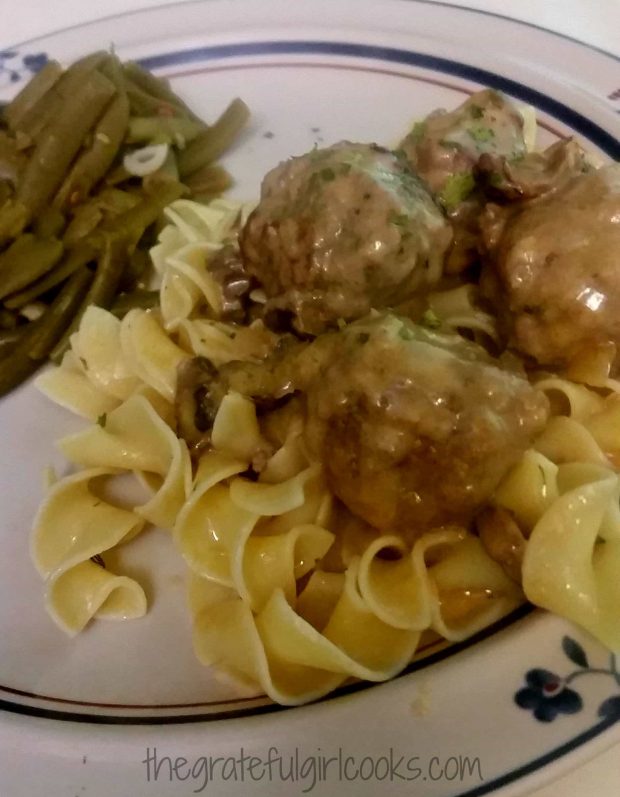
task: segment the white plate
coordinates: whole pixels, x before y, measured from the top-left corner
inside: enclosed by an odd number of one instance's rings
[[[133,546],[125,570],[145,581],[152,605],[146,619],[121,625],[97,623],[75,640],[67,639],[44,613],[41,585],[28,556],[28,528],[41,495],[41,471],[50,461],[64,467],[54,452],[53,440],[79,424],[27,386],[1,401],[0,620],[0,794],[12,797],[47,795],[169,795],[199,793],[292,795],[301,793],[374,795],[380,792],[436,797],[517,794],[619,740],[620,680],[613,658],[591,639],[559,619],[525,609],[469,642],[446,650],[432,649],[397,680],[381,686],[356,686],[313,706],[282,710],[260,697],[236,694],[197,663],[191,650],[189,620],[184,601],[184,568],[168,537],[155,531]],[[234,96],[241,95],[253,109],[253,124],[228,161],[239,197],[255,197],[263,174],[284,157],[344,138],[394,144],[416,118],[439,106],[453,107],[478,86],[491,85],[538,107],[544,143],[571,133],[586,145],[618,159],[618,71],[616,58],[543,30],[479,12],[415,1],[307,0],[222,0],[177,5],[114,17],[28,42],[0,55],[0,75],[7,98],[45,55],[66,61],[112,43],[122,58],[135,58],[172,80],[173,87],[209,120]],[[212,783],[206,785],[201,756],[268,756],[271,747],[284,757],[283,775],[287,775],[289,756],[298,757],[298,781],[279,779],[277,762],[251,787],[250,771],[215,763]],[[146,747],[162,755],[188,759],[171,783],[167,761],[147,784]],[[514,699],[529,677],[532,709],[519,708]],[[302,761],[314,757],[336,758],[324,771]],[[390,756],[398,768],[386,771]],[[370,759],[351,777],[365,755]],[[549,720],[537,720],[533,708]]]

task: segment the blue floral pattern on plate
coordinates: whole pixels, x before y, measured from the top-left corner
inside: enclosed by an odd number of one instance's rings
[[[49,59],[46,53],[43,52],[20,55],[16,50],[5,50],[0,52],[0,87],[21,81],[22,79],[29,78],[45,66]]]
[[[620,688],[620,674],[615,654],[610,654],[609,667],[591,667],[584,649],[578,642],[569,636],[565,636],[562,641],[562,647],[566,657],[578,667],[564,677],[543,668],[533,668],[525,674],[526,685],[515,693],[514,701],[520,708],[532,711],[535,718],[541,722],[551,722],[562,714],[569,715],[579,712],[583,707],[583,699],[577,691],[569,686],[575,679],[585,676],[605,675],[614,679]],[[620,720],[620,694],[608,698],[599,706],[598,717],[610,720]]]

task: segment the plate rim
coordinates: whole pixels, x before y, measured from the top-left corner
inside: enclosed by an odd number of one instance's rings
[[[433,6],[459,10],[501,20],[534,29],[580,46],[608,57],[615,61],[620,62],[620,50],[617,54],[569,35],[538,24],[508,16],[500,13],[447,2],[447,0],[398,0],[398,2]],[[156,10],[163,11],[188,5],[205,5],[209,3],[222,2],[224,0],[180,0],[160,4],[97,17],[93,19],[54,29],[38,36],[20,41],[2,48],[4,50],[19,48],[30,44],[34,44],[43,39],[96,24],[124,18],[130,16],[147,14]],[[247,2],[247,0],[234,0],[238,2]]]

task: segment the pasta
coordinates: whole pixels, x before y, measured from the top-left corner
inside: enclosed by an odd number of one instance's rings
[[[112,574],[90,559],[140,533],[145,523],[136,514],[113,505],[99,498],[91,489],[91,481],[114,474],[118,471],[102,468],[94,468],[66,477],[51,487],[47,498],[35,520],[32,541],[32,558],[39,572],[47,581],[46,604],[49,612],[63,629],[72,634],[82,630],[93,617],[113,619],[128,619],[142,616],[146,611],[146,599],[143,589],[132,579]]]

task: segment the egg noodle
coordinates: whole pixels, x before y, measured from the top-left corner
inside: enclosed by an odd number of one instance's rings
[[[302,419],[293,413],[279,426],[279,446],[264,462],[257,480],[246,476],[254,461],[268,450],[252,399],[228,392],[216,413],[209,449],[193,461],[185,441],[176,435],[174,402],[178,366],[196,355],[207,357],[216,367],[233,360],[255,360],[274,342],[260,321],[244,327],[220,321],[220,292],[205,264],[234,235],[248,208],[220,198],[206,206],[182,199],[165,210],[168,222],[151,254],[161,284],[158,310],[133,309],[121,320],[99,308],[89,307],[60,366],[41,375],[36,384],[49,398],[91,422],[84,430],[60,440],[60,451],[78,470],[52,484],[35,520],[31,556],[46,585],[46,609],[63,630],[75,635],[94,619],[137,619],[147,612],[146,594],[136,581],[101,566],[100,555],[133,539],[151,524],[169,530],[188,568],[195,652],[201,661],[256,685],[277,703],[295,705],[321,697],[352,677],[383,682],[406,667],[422,640],[436,634],[448,641],[462,640],[495,621],[527,599],[584,627],[608,647],[620,650],[620,487],[616,470],[620,455],[620,399],[614,383],[592,377],[592,387],[551,376],[538,383],[556,407],[542,436],[502,481],[491,502],[510,511],[529,534],[523,565],[523,591],[486,552],[478,536],[456,525],[432,530],[411,543],[398,536],[340,527],[320,463],[312,460],[304,445]],[[496,339],[493,319],[476,308],[469,286],[431,296],[430,308],[446,325]],[[102,486],[129,472],[151,491],[150,500],[130,508],[113,503]]]

